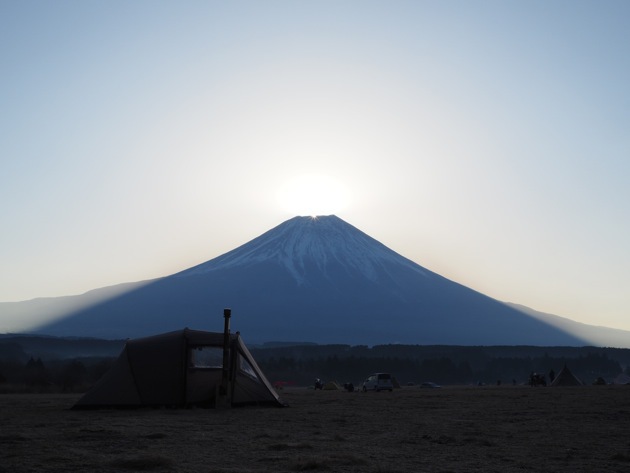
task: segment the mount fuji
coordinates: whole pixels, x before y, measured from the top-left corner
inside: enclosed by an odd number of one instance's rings
[[[555,316],[543,314],[498,301],[443,277],[400,255],[336,216],[292,218],[232,251],[176,274],[153,280],[94,290],[82,295],[0,304],[0,316],[16,315],[50,317],[31,332],[50,335],[113,338],[138,337],[187,327],[214,331],[221,329],[223,307],[232,307],[232,328],[242,332],[249,342],[282,341],[357,344],[405,343],[409,344],[581,346],[591,344],[619,346],[618,340],[630,340],[628,332],[585,325]]]

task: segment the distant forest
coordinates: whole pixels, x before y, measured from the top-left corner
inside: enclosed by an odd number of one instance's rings
[[[439,384],[522,384],[527,382],[532,372],[548,376],[552,369],[556,374],[566,365],[584,384],[590,384],[601,378],[609,382],[624,371],[630,373],[630,350],[609,348],[585,347],[492,346],[488,347],[394,345],[365,346],[331,345],[282,346],[254,348],[250,350],[265,374],[271,381],[281,381],[303,385],[312,384],[316,377],[326,381],[333,380],[341,384],[352,383],[357,386],[372,372],[390,372],[402,384],[416,384],[429,381]]]
[[[586,385],[600,378],[609,383],[622,372],[630,374],[630,349],[601,348],[595,347],[462,346],[381,345],[370,347],[366,346],[271,343],[249,347],[252,355],[272,383],[280,382],[301,386],[311,386],[315,379],[360,385],[369,374],[376,372],[389,372],[403,385],[430,381],[441,385],[498,384],[506,385],[526,383],[533,372],[547,376],[552,369],[557,374],[565,364]],[[84,392],[107,371],[124,347],[125,340],[74,339],[15,335],[17,336],[0,336],[0,392]]]
[[[107,372],[124,347],[125,341],[120,339],[115,341],[95,339],[65,338],[22,335],[1,335],[0,340],[0,393],[21,392],[84,392]]]

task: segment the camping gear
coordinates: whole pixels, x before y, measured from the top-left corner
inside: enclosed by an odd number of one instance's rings
[[[128,340],[121,354],[109,371],[74,405],[74,409],[113,407],[169,406],[174,407],[192,406],[223,407],[247,405],[283,405],[278,395],[258,366],[238,333],[229,334],[228,313],[226,319],[226,330],[222,333],[209,332],[186,329],[143,338]]]

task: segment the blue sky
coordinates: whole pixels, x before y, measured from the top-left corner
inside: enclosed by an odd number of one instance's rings
[[[298,213],[334,213],[403,255],[432,270],[493,297],[588,323],[630,329],[630,132],[630,3],[626,1],[494,1],[292,2],[24,1],[0,2],[0,155],[2,165],[0,175],[0,302],[81,293],[94,288],[168,275],[229,251]],[[313,201],[323,210],[300,210],[308,187],[295,181],[315,186]]]

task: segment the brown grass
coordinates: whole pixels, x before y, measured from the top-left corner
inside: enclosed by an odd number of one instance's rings
[[[319,472],[400,472],[415,471],[554,472],[627,471],[630,460],[630,386],[591,386],[576,388],[493,387],[459,387],[425,390],[414,387],[379,393],[322,392],[296,388],[283,390],[282,396],[292,406],[288,408],[192,409],[162,409],[75,411],[68,410],[79,396],[59,394],[0,395],[0,472],[75,471],[114,472],[208,472],[223,473],[275,471],[282,472],[310,471]]]

